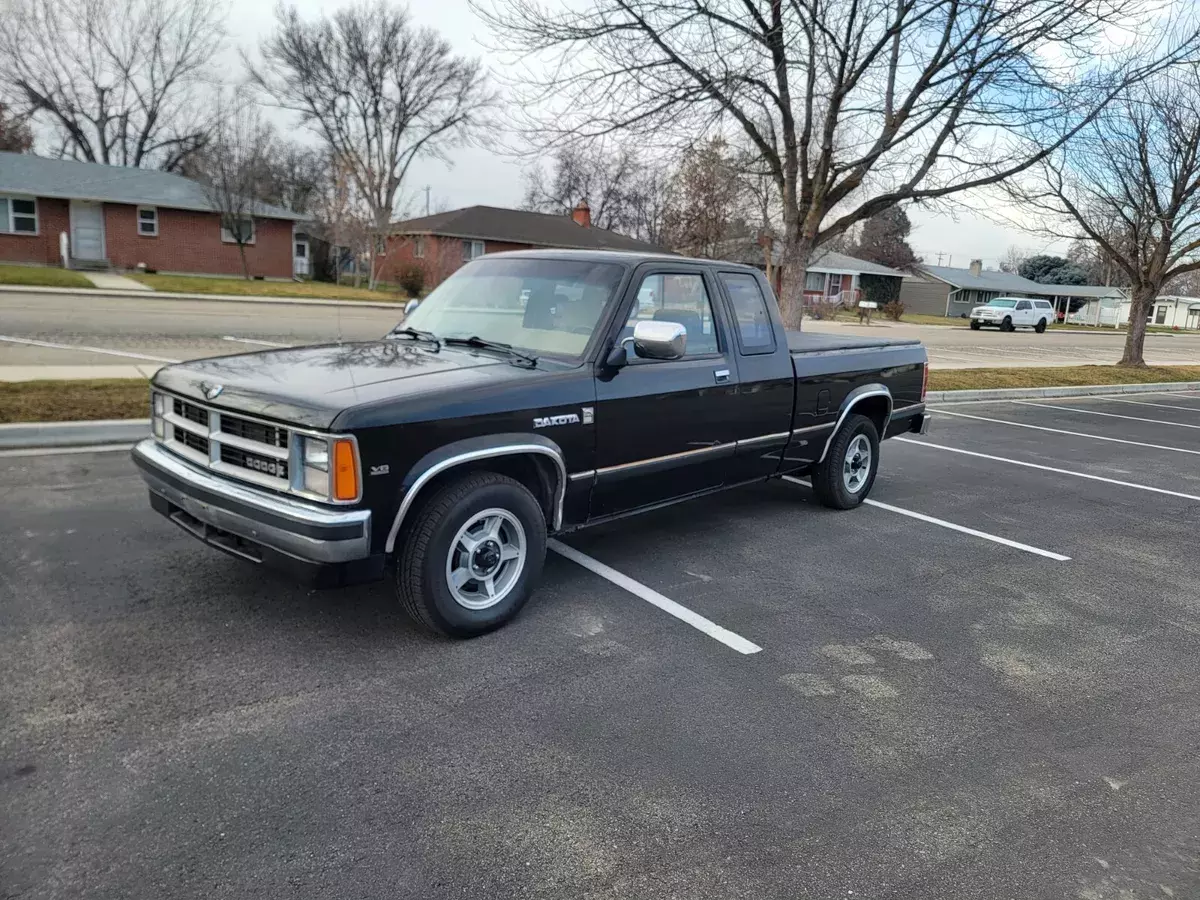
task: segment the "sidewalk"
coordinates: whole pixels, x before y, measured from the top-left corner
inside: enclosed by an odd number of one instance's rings
[[[143,364],[141,365],[117,365],[71,366],[43,365],[9,366],[0,366],[0,382],[20,382],[42,380],[140,379],[149,379],[163,364]]]
[[[402,311],[406,301],[369,301],[290,297],[231,295],[204,293],[181,293],[163,292],[146,289],[113,289],[98,287],[90,289],[82,289],[0,284],[0,293],[67,295],[78,297],[111,297],[133,300],[196,301],[208,301],[224,303],[236,303],[323,306],[341,306],[357,308],[375,308]]]

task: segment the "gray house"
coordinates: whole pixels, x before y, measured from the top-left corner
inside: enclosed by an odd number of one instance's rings
[[[972,307],[1002,296],[1047,299],[1064,315],[1075,311],[1087,301],[1097,299],[1120,299],[1125,295],[1119,288],[1100,286],[1055,285],[1041,284],[1015,274],[983,270],[981,261],[975,259],[968,268],[936,266],[921,266],[917,274],[907,277],[901,290],[900,298],[908,312],[959,317],[969,312]]]

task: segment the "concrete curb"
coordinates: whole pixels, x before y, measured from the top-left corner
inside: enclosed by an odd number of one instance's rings
[[[137,419],[133,420],[108,420],[41,423],[20,423],[0,425],[0,449],[48,448],[84,446],[125,443],[130,445],[150,434],[150,419]]]
[[[312,306],[341,306],[357,308],[388,309],[402,313],[406,301],[383,302],[305,298],[248,296],[199,293],[178,293],[153,291],[127,291],[97,288],[63,288],[40,286],[0,285],[0,293],[34,293],[38,294],[109,297],[137,300],[168,300],[225,302]]]
[[[1200,390],[1200,382],[1159,383],[1053,387],[976,390],[928,391],[926,403],[939,403],[978,402],[992,400],[1075,397],[1111,394],[1124,394],[1172,392]]]

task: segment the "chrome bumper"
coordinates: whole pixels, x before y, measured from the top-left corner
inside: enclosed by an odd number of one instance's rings
[[[219,549],[258,562],[264,561],[253,545],[261,546],[309,563],[334,564],[363,559],[370,555],[370,510],[338,511],[227,481],[186,462],[162,447],[154,438],[147,438],[133,447],[132,456],[151,492],[166,503],[155,503],[155,508],[194,536]]]

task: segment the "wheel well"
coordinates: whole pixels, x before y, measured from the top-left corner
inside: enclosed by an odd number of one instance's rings
[[[852,413],[863,415],[869,418],[875,426],[881,440],[884,436],[884,429],[891,410],[891,403],[888,397],[880,395],[875,395],[863,399],[855,403],[851,409]]]
[[[542,510],[549,530],[554,528],[559,473],[553,461],[544,455],[531,453],[515,453],[476,460],[451,467],[437,474],[420,488],[417,500],[408,510],[397,538],[397,545],[414,520],[414,514],[420,504],[446,484],[473,472],[492,472],[512,478],[526,487],[534,496]]]

